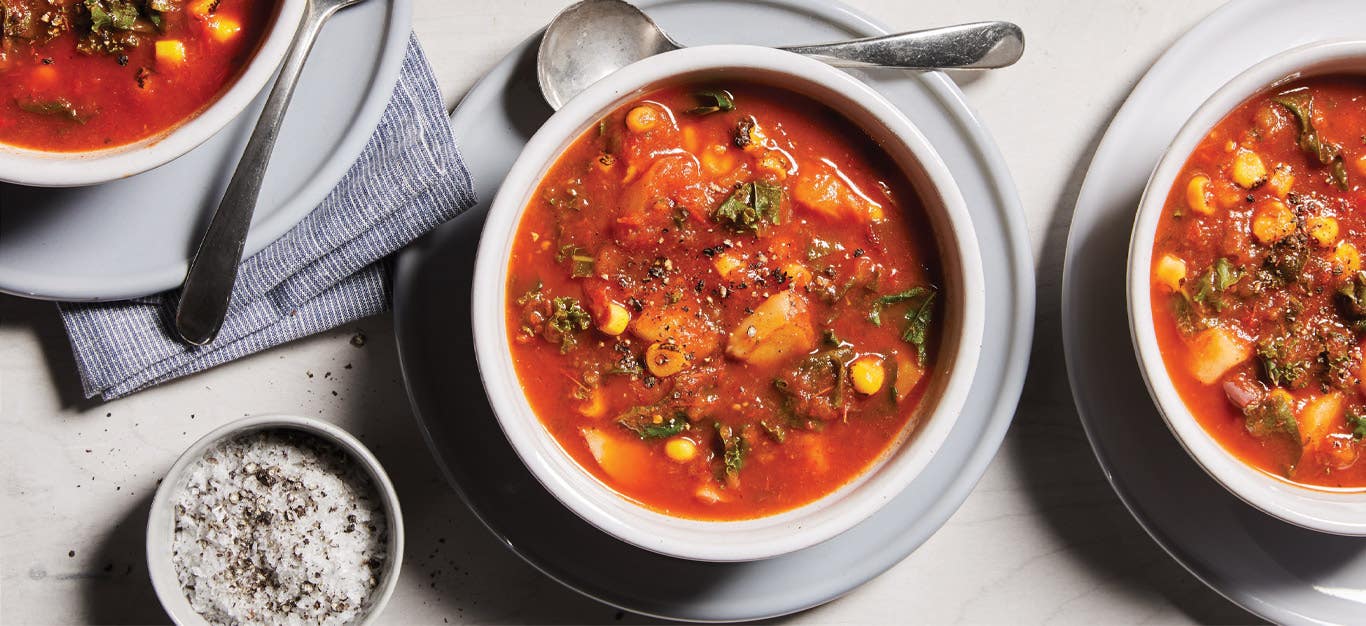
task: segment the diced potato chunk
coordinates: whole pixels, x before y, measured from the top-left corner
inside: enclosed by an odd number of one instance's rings
[[[811,323],[807,301],[794,290],[785,290],[771,296],[757,307],[730,332],[725,353],[733,358],[758,365],[774,364],[786,358],[810,351],[815,346],[816,335]]]
[[[1215,327],[1200,332],[1193,338],[1187,364],[1192,375],[1203,384],[1211,384],[1217,382],[1227,371],[1251,357],[1253,349],[1252,345],[1225,328]]]
[[[1252,232],[1259,242],[1269,245],[1279,241],[1294,233],[1296,228],[1296,218],[1294,212],[1283,203],[1276,200],[1271,200],[1260,205],[1254,213],[1251,226]]]
[[[849,366],[850,379],[855,390],[860,393],[870,395],[879,391],[883,386],[886,374],[881,358],[869,355],[857,357]]]
[[[604,319],[599,324],[599,329],[606,334],[613,336],[620,335],[625,331],[631,320],[631,313],[622,305],[615,302],[609,302],[607,306],[607,313]]]
[[[852,219],[862,223],[880,221],[884,215],[882,207],[835,173],[826,171],[813,172],[808,168],[798,175],[796,183],[792,190],[792,195],[798,206],[802,207],[808,211],[835,220],[843,220]]]
[[[649,451],[637,442],[625,441],[615,438],[596,428],[585,428],[580,431],[590,452],[599,465],[608,476],[627,485],[637,485],[648,482],[651,477],[647,471],[649,460]]]
[[[219,15],[212,18],[208,23],[209,31],[213,38],[220,42],[226,42],[236,37],[242,29],[241,23],[234,19]]]
[[[1355,245],[1346,241],[1342,241],[1336,247],[1334,251],[1334,257],[1336,265],[1349,274],[1361,270],[1362,264],[1360,253]]]
[[[639,313],[634,315],[628,329],[633,335],[647,342],[668,342],[677,343],[688,351],[700,353],[705,356],[715,350],[720,339],[718,331],[707,321],[685,312],[678,306],[648,305]]]
[[[1306,223],[1306,230],[1313,240],[1320,246],[1326,248],[1331,247],[1336,243],[1339,233],[1339,226],[1338,222],[1335,218],[1328,216],[1316,216],[1308,219]]]
[[[1187,275],[1187,266],[1185,261],[1169,253],[1163,255],[1157,262],[1154,273],[1158,283],[1164,285],[1174,292],[1179,291]]]
[[[1335,425],[1343,422],[1344,408],[1344,398],[1341,393],[1336,391],[1319,396],[1308,401],[1297,416],[1302,442],[1306,447],[1326,439],[1333,431]]]
[[[1195,175],[1189,180],[1186,191],[1186,199],[1188,207],[1197,213],[1207,215],[1212,214],[1214,209],[1211,200],[1210,179],[1204,175]]]
[[[1267,179],[1267,169],[1259,155],[1256,152],[1243,148],[1236,151],[1231,168],[1231,176],[1234,182],[1245,189],[1251,189],[1265,183]]]
[[[173,67],[183,65],[186,60],[186,50],[183,42],[176,40],[160,40],[155,42],[154,52],[157,63],[160,66]]]
[[[915,359],[904,353],[898,353],[896,357],[896,378],[893,388],[898,402],[904,401],[923,377],[924,370]]]
[[[698,450],[696,443],[685,437],[676,437],[667,441],[665,445],[665,451],[667,456],[672,460],[679,463],[685,463],[691,461],[697,456]]]
[[[1271,173],[1268,180],[1268,189],[1272,191],[1277,196],[1282,198],[1286,197],[1293,184],[1295,178],[1289,166],[1284,164],[1279,164]]]
[[[646,368],[654,375],[661,378],[670,376],[685,369],[689,366],[687,355],[676,343],[655,342],[646,349]]]

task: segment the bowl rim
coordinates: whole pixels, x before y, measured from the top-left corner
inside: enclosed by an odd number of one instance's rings
[[[129,177],[154,169],[182,156],[210,139],[236,119],[272,82],[300,29],[307,7],[307,0],[275,0],[277,9],[250,60],[230,83],[203,107],[163,131],[131,143],[98,150],[59,152],[30,149],[0,143],[0,181],[34,187],[73,187],[93,185]]]
[[[1157,224],[1177,178],[1193,151],[1215,125],[1248,100],[1297,80],[1325,75],[1366,74],[1366,39],[1352,38],[1313,42],[1277,54],[1256,63],[1220,87],[1188,118],[1153,169],[1137,208],[1126,263],[1126,296],[1131,341],[1144,382],[1162,418],[1182,447],[1210,477],[1241,500],[1271,516],[1306,529],[1346,536],[1366,536],[1366,501],[1360,489],[1340,490],[1301,485],[1245,464],[1202,427],[1173,385],[1157,342],[1150,295],[1152,257]]]
[[[238,418],[211,430],[191,444],[168,470],[158,487],[149,509],[145,545],[148,572],[155,594],[169,617],[178,625],[205,626],[209,623],[192,608],[182,591],[174,565],[164,556],[170,552],[174,523],[166,524],[166,518],[173,520],[173,492],[191,464],[198,460],[209,447],[223,440],[261,430],[284,429],[301,431],[322,438],[341,449],[359,463],[374,483],[385,508],[389,534],[386,550],[386,568],[373,594],[370,609],[356,622],[360,626],[372,624],[383,611],[395,591],[401,570],[405,539],[403,518],[397,492],[380,462],[366,446],[343,428],[321,419],[297,415],[268,413]]]
[[[950,172],[929,141],[906,116],[860,80],[820,62],[776,49],[745,45],[707,45],[673,51],[641,60],[603,79],[566,104],[528,142],[492,203],[476,254],[472,316],[476,354],[482,382],[504,434],[534,477],[565,506],[595,527],[629,544],[668,556],[701,561],[732,562],[766,559],[814,545],[837,535],[869,517],[917,476],[952,429],[974,375],[984,327],[984,291],[980,252],[965,202]],[[774,515],[739,521],[698,520],[667,515],[647,508],[614,491],[573,460],[545,428],[528,403],[508,350],[504,299],[511,243],[531,194],[563,150],[596,119],[641,92],[670,83],[725,71],[762,73],[785,79],[783,87],[800,93],[827,92],[845,100],[832,106],[846,118],[863,117],[865,130],[892,152],[900,149],[921,171],[907,171],[935,227],[937,244],[945,261],[945,281],[961,287],[956,341],[947,341],[939,365],[942,382],[937,402],[920,407],[920,422],[850,482],[812,503]]]

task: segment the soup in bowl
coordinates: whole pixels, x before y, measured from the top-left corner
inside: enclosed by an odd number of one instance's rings
[[[0,180],[40,186],[67,186],[97,183],[145,171],[183,154],[220,130],[262,90],[285,55],[304,8],[303,0],[0,0]]]
[[[595,85],[559,112],[532,138],[495,199],[479,248],[475,277],[474,331],[481,375],[501,426],[532,473],[571,510],[608,533],[643,548],[683,558],[724,561],[766,558],[812,545],[852,527],[906,487],[941,444],[961,408],[980,344],[984,306],[979,254],[961,196],[942,161],[906,118],[872,90],[840,71],[790,53],[746,46],[710,46],[673,52],[639,62]]]
[[[1130,249],[1129,304],[1134,340],[1148,384],[1171,430],[1203,468],[1236,495],[1276,517],[1314,530],[1366,536],[1366,323],[1366,276],[1361,257],[1366,248],[1366,139],[1366,42],[1332,42],[1304,47],[1268,59],[1218,90],[1183,128],[1152,177],[1140,208]]]

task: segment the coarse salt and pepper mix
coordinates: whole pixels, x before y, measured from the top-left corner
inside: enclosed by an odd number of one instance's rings
[[[252,624],[347,624],[366,615],[384,568],[389,537],[383,502],[370,476],[345,451],[315,435],[289,429],[271,429],[241,435],[211,446],[187,471],[185,485],[176,498],[172,560],[182,589],[194,610],[211,623]]]

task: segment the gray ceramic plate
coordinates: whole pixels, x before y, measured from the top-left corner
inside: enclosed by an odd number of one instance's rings
[[[31,297],[62,300],[114,300],[146,295],[178,287],[184,276],[189,259],[240,155],[265,99],[263,93],[242,115],[209,141],[169,164],[138,176],[97,186],[69,189],[39,189],[0,184],[0,291]],[[411,0],[372,0],[340,13],[329,22],[314,48],[281,131],[246,246],[246,254],[254,253],[295,225],[327,195],[359,155],[378,122],[396,82],[411,28]]]
[[[436,457],[451,482],[486,525],[515,552],[548,575],[585,594],[626,610],[674,619],[720,621],[755,619],[794,612],[834,599],[895,565],[930,537],[962,503],[994,455],[1014,413],[1025,372],[1033,322],[1034,279],[1023,216],[1013,184],[999,153],[950,80],[940,74],[857,74],[907,113],[938,149],[962,187],[982,246],[988,287],[1000,304],[987,321],[981,364],[963,414],[936,457],[910,487],[869,520],[830,541],[784,557],[742,564],[702,563],[668,558],[618,542],[579,519],[539,485],[510,448],[487,404],[473,354],[469,315],[473,258],[487,204],[525,142],[550,113],[535,86],[533,39],[514,50],[465,97],[452,120],[484,203],[413,245],[399,258],[395,291],[395,324],[401,360],[412,403]],[[825,41],[886,32],[880,25],[840,5],[809,0],[771,0],[760,4],[714,0],[676,0],[643,4],[648,12],[685,43],[743,43],[772,44]],[[496,293],[473,296],[502,298]]]
[[[1225,490],[1196,465],[1171,434],[1149,398],[1133,354],[1127,322],[1124,290],[1126,253],[1137,205],[1150,173],[1182,124],[1217,88],[1258,61],[1295,46],[1317,40],[1363,36],[1366,7],[1360,0],[1242,0],[1228,4],[1188,32],[1153,65],[1113,120],[1095,154],[1077,202],[1068,243],[1063,288],[1063,336],[1072,389],[1081,418],[1099,460],[1117,493],[1153,538],[1201,580],[1242,607],[1276,623],[1361,623],[1366,617],[1366,539],[1323,535],[1281,522],[1250,507]]]

